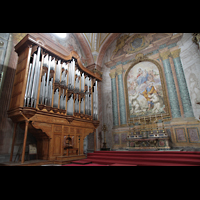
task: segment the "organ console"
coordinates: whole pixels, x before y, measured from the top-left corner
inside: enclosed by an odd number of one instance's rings
[[[35,37],[28,33],[15,47],[18,57],[18,62],[12,92],[8,114],[15,124],[18,124],[25,129],[22,157],[21,163],[24,163],[24,157],[26,144],[27,132],[33,133],[37,140],[37,149],[39,159],[56,160],[63,159],[64,152],[63,143],[66,137],[73,138],[73,148],[78,148],[79,154],[83,156],[83,140],[88,134],[94,132],[99,125],[98,114],[98,82],[102,80],[98,74],[92,72],[83,66],[77,53],[73,51],[68,55],[59,52],[59,48],[55,49],[49,45],[53,44],[43,38]],[[12,161],[16,128],[15,128],[12,145],[10,161]]]

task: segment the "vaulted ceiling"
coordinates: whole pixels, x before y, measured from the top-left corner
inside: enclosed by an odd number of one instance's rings
[[[101,66],[102,62],[102,60],[106,51],[109,46],[120,34],[121,33],[73,33],[83,50],[87,61],[87,66],[95,64],[96,65]],[[51,37],[54,41],[59,43],[66,48],[68,47],[74,49],[73,48],[70,44],[74,42],[71,40],[72,36],[61,39],[58,38],[52,34],[51,33],[47,34],[44,33],[43,35]],[[28,33],[15,33],[13,34],[14,44],[16,44]],[[76,50],[75,46],[74,50]]]
[[[101,66],[103,57],[104,57],[104,53],[105,53],[108,47],[120,34],[121,33],[81,33],[79,34],[83,34],[84,38],[86,39],[87,43],[89,46],[91,53],[93,57],[93,62],[97,65]]]
[[[96,65],[100,67],[101,67],[104,56],[106,52],[106,51],[109,47],[121,33],[72,33],[67,35],[69,36],[63,39],[60,39],[54,36],[54,34],[50,33],[44,33],[41,35],[45,35],[46,37],[50,37],[56,42],[60,43],[66,50],[67,51],[73,51],[71,50],[79,51],[78,53],[81,55],[85,55],[81,57],[85,67],[86,66]],[[168,35],[163,33],[153,35],[152,42],[157,41],[161,41],[160,38],[164,38]],[[13,35],[16,40],[19,41],[27,34],[25,33],[15,33]],[[79,43],[73,42],[75,37],[78,42]],[[81,46],[83,48],[78,48]]]

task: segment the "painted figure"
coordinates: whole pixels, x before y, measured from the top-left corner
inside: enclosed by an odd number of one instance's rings
[[[165,112],[165,107],[163,97],[163,93],[162,88],[159,71],[156,65],[149,62],[144,61],[144,62],[139,63],[132,68],[129,72],[127,76],[127,85],[129,101],[129,105],[130,115],[134,115],[139,116],[143,113],[145,114],[143,115],[149,115],[157,113]]]
[[[151,95],[154,93],[157,93],[153,85],[153,83],[150,83],[147,87],[144,92],[141,93],[141,95],[143,95],[146,99],[148,103],[148,108],[149,106],[148,110],[150,110],[151,106],[152,108],[154,104],[151,99],[150,96]]]
[[[140,85],[144,83],[148,80],[148,75],[149,77],[147,70],[146,72],[146,68],[144,73],[143,71],[140,67],[138,70],[137,81],[138,85]]]

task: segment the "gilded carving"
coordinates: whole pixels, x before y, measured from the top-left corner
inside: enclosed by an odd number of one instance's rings
[[[160,56],[162,60],[165,60],[169,58],[170,52],[169,51],[165,51],[165,52],[160,53]]]
[[[192,41],[198,45],[199,45],[200,39],[200,33],[194,33],[192,34],[193,36]]]
[[[175,58],[179,57],[180,55],[180,51],[182,50],[178,49],[176,50],[171,52],[172,57]]]
[[[166,87],[164,81],[163,72],[161,67],[159,63],[154,60],[143,57],[142,59],[142,54],[138,54],[137,59],[128,69],[125,73],[124,82],[125,86],[126,102],[126,106],[127,116],[128,120],[131,116],[141,116],[141,112],[139,112],[143,109],[141,103],[136,100],[134,103],[134,113],[133,115],[133,110],[130,110],[129,101],[129,95],[131,95],[132,100],[134,100],[134,97],[143,99],[146,98],[148,102],[148,106],[144,107],[145,111],[144,115],[160,115],[162,112],[164,116],[169,117],[170,115],[169,111],[169,107],[167,98]],[[136,89],[143,92],[141,94],[139,93],[137,97],[136,97],[132,94],[128,94],[128,77],[130,82],[131,79],[129,78],[131,78],[129,73],[132,68],[136,65],[143,62],[148,63],[148,61],[151,66],[155,66],[154,67],[153,69],[149,71],[144,69],[143,75],[141,76],[142,78],[144,74],[148,74],[148,78],[146,75],[143,79],[139,80],[139,73],[137,76],[137,80],[135,84]],[[148,92],[148,91],[145,86],[147,83],[151,83],[151,90]],[[131,91],[135,91],[133,86],[129,84],[129,89],[131,89]],[[157,99],[153,97],[154,92],[156,98],[161,100],[157,102],[152,100]],[[153,92],[150,96],[145,94],[150,93],[149,92]],[[152,86],[152,83],[157,86],[155,87]],[[146,82],[144,81],[145,77],[147,78]],[[143,69],[137,68],[138,70],[142,70]],[[159,78],[159,85],[157,82]],[[158,78],[155,80],[156,76]],[[155,68],[157,68],[157,70],[154,69]],[[158,71],[158,75],[156,72]],[[142,87],[144,86],[145,88]]]
[[[119,75],[123,73],[123,68],[121,67],[116,69],[116,74]]]
[[[109,75],[111,78],[112,79],[116,77],[116,72],[115,71],[110,73],[109,74]]]
[[[116,43],[116,47],[112,54],[111,59],[112,60],[116,58],[117,57],[123,56],[126,54],[132,54],[141,50],[149,46],[150,43],[153,38],[152,39],[151,34],[147,36],[146,34],[137,34],[129,35],[125,34],[119,38],[118,39]]]
[[[145,56],[141,53],[139,53],[135,56],[135,60],[138,61],[142,60],[144,57]]]
[[[91,72],[96,73],[97,73],[101,78],[103,73],[95,68],[93,69],[89,69]]]
[[[120,49],[124,47],[125,43],[125,40],[130,36],[128,35],[125,35],[121,36],[121,37],[117,39],[116,47],[114,51],[113,50],[113,55],[115,55]]]
[[[139,34],[138,34],[134,36],[131,40],[129,44],[128,44],[124,47],[124,51],[129,54],[133,54],[134,52],[139,51],[148,46],[149,44],[149,42],[145,42],[145,37]]]

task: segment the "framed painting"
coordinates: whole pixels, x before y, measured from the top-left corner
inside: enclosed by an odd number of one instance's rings
[[[130,66],[125,75],[126,90],[127,112],[127,118],[131,118],[143,116],[158,115],[168,115],[169,117],[169,112],[165,86],[164,82],[163,73],[159,64],[153,60],[147,59],[143,59],[143,61],[137,62],[131,66]]]

